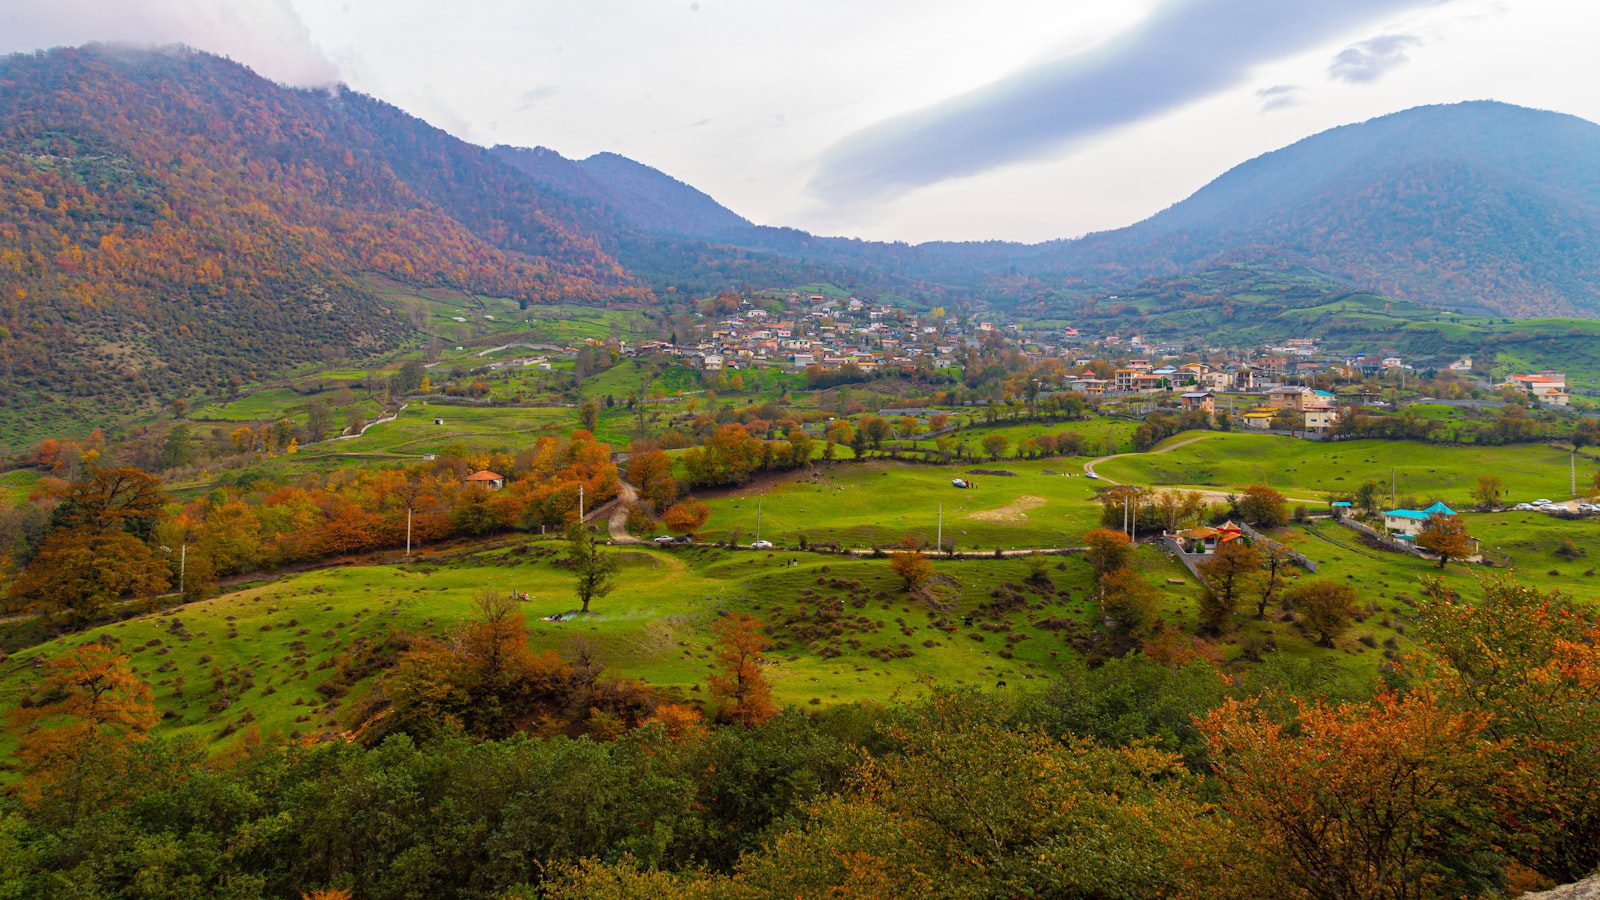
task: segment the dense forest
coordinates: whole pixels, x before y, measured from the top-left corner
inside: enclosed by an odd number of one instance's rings
[[[379,351],[396,345],[411,331],[358,277],[371,272],[413,284],[443,286],[526,301],[639,302],[651,296],[586,234],[580,211],[538,189],[482,151],[362,94],[287,90],[225,60],[180,50],[153,52],[84,48],[0,60],[0,265],[0,406],[11,409],[87,399],[131,409],[146,401],[201,390],[219,391],[294,364]]]

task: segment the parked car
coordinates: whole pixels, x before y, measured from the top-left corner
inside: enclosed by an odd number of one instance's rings
[[[1092,479],[1097,479],[1100,477],[1096,473],[1092,472],[1086,472],[1085,477]]]
[[[691,544],[694,538],[690,535],[680,535],[673,538],[672,543],[677,544]]]
[[[670,545],[678,542],[677,537],[672,535],[661,535],[653,539],[653,543],[660,545]]]
[[[770,541],[764,540],[758,540],[753,542],[750,546],[751,549],[760,550],[768,550],[773,549],[774,545]]]

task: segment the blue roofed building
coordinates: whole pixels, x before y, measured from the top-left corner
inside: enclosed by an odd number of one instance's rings
[[[1383,512],[1385,527],[1392,537],[1404,540],[1414,539],[1422,530],[1428,519],[1433,516],[1453,516],[1457,513],[1442,502],[1436,502],[1421,510],[1407,509],[1394,509]]]

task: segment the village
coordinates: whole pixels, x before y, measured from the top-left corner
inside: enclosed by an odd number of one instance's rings
[[[1248,348],[1165,342],[1143,336],[1087,335],[1072,327],[1046,329],[976,316],[947,315],[940,307],[921,315],[900,306],[790,291],[768,292],[766,302],[741,297],[735,310],[704,316],[697,335],[682,341],[603,342],[625,356],[669,356],[709,377],[766,368],[805,374],[810,382],[834,383],[958,368],[968,353],[992,346],[1009,346],[1035,361],[1056,363],[1054,383],[1040,385],[1040,395],[1071,393],[1095,403],[1118,400],[1135,403],[1142,412],[1161,406],[1199,412],[1240,427],[1312,438],[1325,437],[1349,410],[1359,407],[1393,410],[1402,399],[1432,399],[1415,392],[1424,382],[1441,377],[1454,382],[1463,396],[1442,400],[1477,409],[1492,409],[1512,403],[1553,411],[1567,410],[1571,402],[1565,373],[1550,370],[1492,378],[1469,356],[1411,359],[1380,351],[1359,355],[1326,353],[1315,338],[1291,338],[1279,344]]]

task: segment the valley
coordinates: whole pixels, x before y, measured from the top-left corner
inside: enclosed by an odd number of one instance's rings
[[[101,43],[0,57],[0,897],[600,898],[713,897],[1521,897],[1589,876],[1600,860],[1600,124],[1490,100],[1412,108],[1317,133],[1240,163],[1155,215],[1122,228],[1043,242],[877,242],[757,224],[689,184],[610,149],[584,156],[476,139],[556,128],[565,93],[533,81],[491,122],[431,122],[344,84],[293,86],[199,49]],[[936,166],[884,165],[859,202],[893,206]],[[819,153],[815,180],[880,152],[877,126]],[[724,123],[652,126],[652,141],[727,140]],[[1281,84],[1253,94],[1262,114],[1312,91]],[[1156,7],[1145,41],[1193,9]],[[796,138],[764,113],[738,129]],[[915,133],[936,109],[883,124]],[[743,78],[764,92],[777,65]],[[673,105],[667,77],[649,102]],[[922,152],[975,152],[948,140]]]

